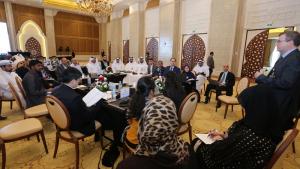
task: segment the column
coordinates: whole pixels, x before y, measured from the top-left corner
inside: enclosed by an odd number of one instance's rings
[[[129,20],[130,29],[129,34],[130,43],[129,47],[130,49],[129,50],[130,56],[137,58],[141,56],[145,56],[144,50],[145,46],[144,29],[144,17],[145,11],[144,13],[145,6],[145,2],[139,2],[130,6],[129,11],[130,11]]]
[[[54,21],[54,17],[57,13],[57,11],[55,10],[48,9],[44,9],[45,26],[46,30],[47,46],[48,50],[47,56],[54,56],[56,55],[56,51],[55,34]]]
[[[159,59],[163,61],[165,66],[167,66],[171,57],[176,57],[177,59],[177,65],[179,64],[179,60],[178,57],[174,56],[173,50],[174,40],[175,26],[176,21],[175,20],[180,18],[175,18],[175,0],[161,0],[159,8],[160,8],[160,21],[159,26],[160,34],[159,55]]]
[[[4,0],[5,11],[6,15],[7,25],[9,37],[11,49],[11,51],[16,51],[17,47],[16,33],[14,21],[13,12],[11,2],[5,1]]]

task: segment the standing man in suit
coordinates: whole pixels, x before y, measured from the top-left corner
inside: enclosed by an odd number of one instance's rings
[[[147,73],[153,75],[153,74],[155,71],[157,67],[154,65],[154,62],[153,58],[149,58],[148,60],[148,64]]]
[[[164,74],[166,75],[169,71],[171,71],[175,73],[177,74],[175,75],[180,75],[181,71],[179,70],[181,69],[176,66],[176,59],[172,57],[170,60],[170,66],[166,67]]]
[[[258,84],[266,84],[274,89],[275,94],[278,104],[279,102],[282,106],[279,108],[288,107],[290,110],[282,110],[284,114],[284,112],[292,112],[295,116],[299,109],[299,98],[300,93],[299,89],[300,83],[300,53],[298,49],[300,42],[300,33],[295,31],[286,31],[281,33],[277,42],[277,50],[281,53],[279,58],[270,72],[267,76],[263,75],[263,71],[256,72],[254,75]],[[285,106],[281,104],[288,104],[288,106]]]
[[[205,94],[206,98],[205,99],[205,104],[207,104],[209,99],[209,94],[211,89],[215,89],[216,91],[216,100],[220,94],[221,96],[221,91],[226,91],[226,95],[229,96],[231,96],[233,93],[233,87],[235,83],[235,75],[231,72],[229,71],[229,67],[228,65],[224,65],[224,71],[220,73],[218,80],[218,81],[213,80],[209,80],[209,83],[206,89]],[[222,105],[221,104],[218,100],[217,104],[217,108],[218,108]]]
[[[214,52],[210,52],[210,54],[207,59],[207,64],[209,68],[209,74],[208,78],[210,79],[211,77],[212,71],[213,73],[214,65],[214,60],[213,55],[214,57]]]

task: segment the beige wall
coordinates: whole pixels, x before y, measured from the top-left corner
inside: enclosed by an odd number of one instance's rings
[[[222,66],[225,64],[231,65],[231,60],[232,58],[234,41],[236,26],[238,7],[238,0],[232,0],[228,1],[220,0],[213,0],[211,6],[210,24],[208,40],[208,51],[214,51],[215,55],[214,59],[215,61],[215,66],[214,75],[218,75],[222,70]]]
[[[108,36],[108,41],[112,42],[111,43],[111,58],[112,60],[118,57],[121,57],[122,55],[122,25],[121,18],[117,18],[113,20],[108,24],[110,26],[107,28]]]
[[[173,49],[174,29],[174,23],[175,5],[174,1],[170,1],[172,2],[161,3],[159,7],[160,17],[159,29],[160,33],[159,52],[159,59],[162,60],[163,60],[165,66],[167,66],[169,64],[169,60],[172,56],[173,58]],[[179,59],[178,56],[175,58]]]

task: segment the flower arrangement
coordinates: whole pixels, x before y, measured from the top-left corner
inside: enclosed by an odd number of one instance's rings
[[[98,78],[98,80],[96,84],[96,88],[100,90],[102,92],[107,92],[109,90],[109,86],[107,81],[107,77],[106,79],[103,75],[100,75]]]
[[[159,78],[155,80],[155,84],[161,94],[165,89],[165,85],[162,79],[160,78]]]

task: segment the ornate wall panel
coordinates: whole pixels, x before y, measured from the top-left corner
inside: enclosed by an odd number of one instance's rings
[[[35,22],[42,30],[45,35],[45,26],[44,13],[44,9],[40,8],[37,8],[29,6],[25,6],[16,4],[12,4],[13,13],[15,26],[16,32],[18,32],[24,22],[31,20]]]
[[[253,78],[256,71],[259,71],[262,67],[263,69],[264,54],[267,41],[268,37],[268,30],[265,30],[261,31],[261,30],[253,37],[248,38],[246,39],[251,39],[247,45],[244,56],[244,59],[242,67],[241,77],[247,76],[245,77]],[[248,35],[249,33],[251,31],[248,31]]]
[[[196,34],[194,34],[187,39],[183,46],[182,51],[181,67],[183,68],[186,64],[187,65],[192,69],[194,67],[198,60],[204,60],[205,53],[206,49],[205,44],[202,38]]]
[[[123,62],[124,64],[129,62],[129,40],[123,40]]]
[[[34,38],[32,37],[28,39],[25,44],[25,49],[30,52],[33,57],[38,57],[42,55],[41,52],[41,47],[40,43]]]
[[[85,55],[99,55],[99,25],[93,17],[79,15],[61,12],[58,13],[54,18],[55,33],[56,43],[56,48],[57,50],[62,47],[63,51],[57,51],[58,54],[67,54],[65,50],[68,46],[72,52],[73,49],[76,54]]]
[[[146,54],[147,52],[149,53],[149,57],[153,58],[154,62],[156,63],[158,60],[158,56],[159,42],[159,38],[155,38],[154,37],[150,38],[147,38],[147,42],[146,45],[147,43],[146,50]],[[148,59],[147,57],[146,59]]]

